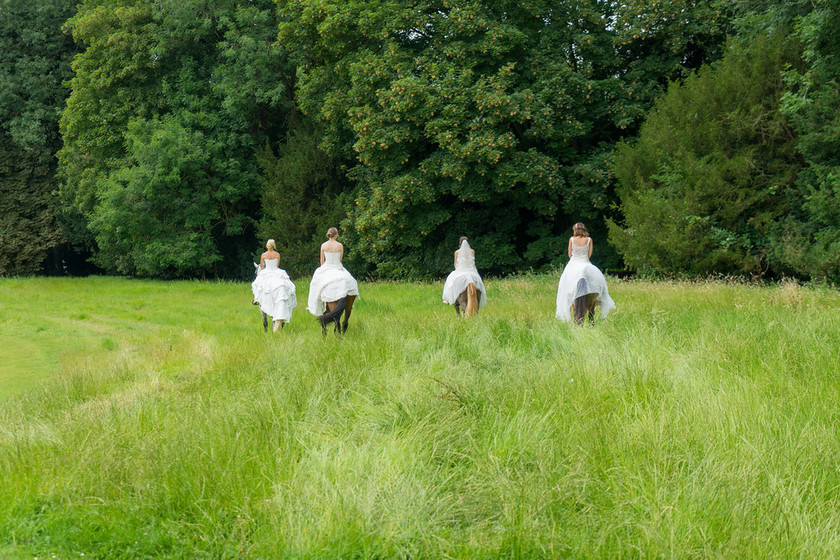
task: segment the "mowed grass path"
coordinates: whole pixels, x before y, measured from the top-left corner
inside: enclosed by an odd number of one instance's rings
[[[838,558],[840,545],[840,294],[825,288],[610,281],[618,311],[593,327],[574,327],[553,320],[555,277],[535,276],[487,282],[489,303],[478,318],[460,321],[440,300],[441,283],[363,283],[347,336],[325,338],[305,308],[307,279],[297,280],[299,306],[284,333],[264,335],[246,283],[157,282],[109,278],[0,280],[0,558],[19,558]]]

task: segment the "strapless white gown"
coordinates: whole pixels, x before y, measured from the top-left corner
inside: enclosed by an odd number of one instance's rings
[[[307,309],[314,316],[322,315],[325,311],[327,302],[337,301],[349,295],[359,295],[357,282],[343,266],[340,260],[340,253],[334,252],[324,252],[325,262],[314,273],[310,285]]]
[[[274,321],[282,320],[286,322],[290,321],[293,309],[297,306],[295,286],[285,271],[279,268],[279,259],[268,259],[264,261],[265,268],[259,270],[256,278],[251,285],[254,299],[259,305],[261,311],[272,317]]]
[[[449,274],[446,280],[443,291],[443,302],[450,305],[455,303],[459,295],[466,289],[468,284],[473,283],[480,292],[479,308],[483,308],[487,301],[486,290],[475,265],[474,256],[470,250],[465,253],[459,249],[457,258],[455,270]]]
[[[591,263],[588,256],[590,239],[586,239],[588,243],[580,247],[572,243],[572,256],[565,268],[559,281],[556,308],[556,318],[568,322],[572,320],[570,309],[576,298],[590,294],[595,294],[599,303],[601,317],[605,319],[609,311],[615,308],[615,303],[609,295],[605,278],[601,271]]]

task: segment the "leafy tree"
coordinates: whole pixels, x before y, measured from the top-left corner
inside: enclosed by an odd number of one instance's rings
[[[647,118],[637,141],[619,144],[612,167],[621,185],[619,191],[624,224],[610,223],[610,239],[630,267],[640,272],[662,274],[681,272],[692,274],[725,273],[762,275],[770,264],[767,255],[778,221],[801,203],[794,179],[802,164],[795,148],[795,135],[778,107],[785,88],[780,72],[799,59],[795,47],[781,31],[772,40],[760,35],[747,44],[733,43],[719,63],[704,68],[681,83],[674,83]]]
[[[60,206],[53,193],[58,187],[54,154],[60,144],[57,122],[60,109],[68,93],[62,82],[70,78],[70,60],[75,51],[72,39],[61,32],[61,25],[74,11],[71,3],[47,0],[35,3],[22,0],[5,0],[0,3],[0,217],[0,274],[33,274],[41,271],[48,256],[53,255],[50,266],[55,267],[58,259],[56,255],[65,243],[59,218]]]
[[[725,3],[710,2],[639,0],[616,2],[597,0],[556,1],[460,0],[281,0],[280,41],[302,58],[298,95],[301,108],[325,127],[324,149],[334,157],[355,162],[348,174],[356,183],[356,200],[349,219],[361,255],[376,264],[376,273],[390,276],[445,272],[451,265],[451,253],[459,235],[468,234],[480,245],[479,267],[500,272],[561,261],[570,224],[583,218],[597,231],[613,201],[613,181],[606,163],[613,142],[633,131],[665,83],[715,56],[729,24]]]
[[[797,31],[804,48],[805,69],[792,69],[785,74],[791,89],[783,98],[783,112],[791,118],[799,134],[798,147],[808,165],[799,175],[798,182],[804,201],[800,209],[785,220],[774,248],[774,254],[779,261],[801,275],[840,282],[840,150],[840,113],[840,46],[836,38],[837,28],[840,23],[840,5],[835,1],[819,0],[809,5],[814,9],[798,20]]]
[[[96,262],[110,271],[148,276],[222,275],[239,277],[249,272],[255,221],[259,216],[259,169],[256,148],[281,136],[291,104],[289,86],[293,70],[284,51],[276,43],[276,8],[270,0],[259,0],[245,4],[231,0],[163,0],[86,0],[66,26],[85,48],[73,61],[72,91],[60,123],[65,143],[58,155],[66,178],[65,196],[86,215],[97,242]]]
[[[286,141],[279,145],[278,150],[261,149],[260,160],[263,170],[262,199],[263,216],[258,230],[263,239],[274,238],[284,268],[292,275],[309,275],[318,263],[319,246],[324,241],[327,229],[340,223],[346,216],[346,209],[352,201],[347,195],[348,188],[343,178],[342,166],[338,159],[328,154],[318,146],[323,135],[308,119],[295,122]],[[352,263],[354,275],[363,273],[363,263],[353,260],[355,251],[349,247],[344,261]]]

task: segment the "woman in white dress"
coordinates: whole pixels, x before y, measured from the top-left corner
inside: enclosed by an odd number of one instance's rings
[[[610,310],[615,308],[615,303],[609,295],[605,278],[601,271],[589,261],[593,251],[593,243],[584,224],[576,223],[573,227],[573,237],[569,239],[568,254],[570,259],[563,272],[559,281],[556,308],[556,318],[568,322],[572,319],[570,310],[574,304],[574,318],[577,323],[583,323],[587,311],[591,322],[594,317],[594,309],[596,305],[600,305],[601,317],[605,318]]]
[[[259,305],[261,313],[272,317],[273,323],[273,332],[277,331],[290,321],[293,309],[297,306],[295,287],[286,272],[278,267],[280,256],[275,249],[275,243],[274,239],[269,239],[266,244],[267,251],[262,254],[256,277],[252,284],[253,304]]]
[[[460,248],[454,252],[454,271],[449,274],[446,280],[443,291],[443,302],[454,306],[457,314],[461,314],[461,307],[464,307],[465,314],[469,316],[473,315],[486,304],[486,291],[484,285],[475,265],[475,251],[470,247],[467,237],[460,237]]]
[[[340,332],[346,330],[353,302],[359,294],[357,282],[343,266],[343,245],[337,241],[338,231],[335,227],[331,227],[327,234],[328,240],[321,245],[320,254],[320,266],[314,273],[311,281],[307,308],[310,313],[320,319],[323,327],[331,320],[336,320],[336,329]],[[343,310],[345,314],[343,328],[338,320]],[[335,317],[331,315],[336,310]]]

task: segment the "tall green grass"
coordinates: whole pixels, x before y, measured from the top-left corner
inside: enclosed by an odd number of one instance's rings
[[[487,282],[489,304],[475,320],[460,320],[440,302],[441,284],[364,283],[345,338],[321,337],[320,328],[304,309],[306,282],[297,282],[300,306],[284,332],[264,335],[247,284],[143,281],[106,278],[1,280],[0,293],[0,556],[16,558],[307,558],[709,558],[840,558],[840,296],[837,291],[786,284],[768,287],[720,283],[610,282],[611,292],[619,307],[606,321],[582,328],[553,320],[555,277],[538,276]]]

